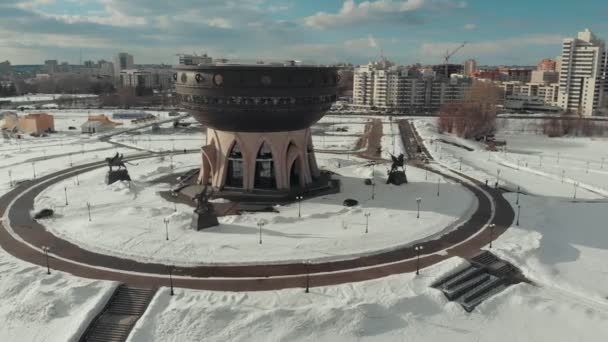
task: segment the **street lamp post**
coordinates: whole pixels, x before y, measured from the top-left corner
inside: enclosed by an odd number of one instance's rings
[[[170,295],[173,296],[174,294],[173,278],[172,277],[173,268],[172,266],[168,266],[169,277],[170,285]]]
[[[372,188],[372,194],[371,199],[374,200],[375,198],[375,186],[376,186],[375,182],[372,182],[371,186]]]
[[[420,265],[420,255],[423,249],[423,246],[419,245],[421,246],[417,246],[414,248],[416,252],[416,275],[419,275]]]
[[[303,200],[303,196],[299,195],[297,196],[296,197],[296,198],[298,202],[298,218],[301,218],[301,201]]]
[[[489,239],[489,248],[492,248],[493,234],[494,229],[495,227],[495,223],[494,225],[493,223],[489,225],[490,238]]]
[[[578,181],[577,183],[576,181],[574,184],[574,192],[573,199],[576,199],[577,193],[577,189],[579,185]]]
[[[166,231],[166,239],[168,242],[169,238],[168,229],[169,219],[167,218],[163,218],[163,221],[165,225]]]
[[[66,206],[68,206],[68,200],[67,191],[67,187],[64,187],[65,203]]]
[[[9,186],[12,187],[13,185],[12,175],[12,171],[10,170],[8,170],[9,182]]]
[[[91,206],[89,202],[87,202],[86,205],[87,205],[88,213],[88,219],[90,223],[91,221]]]
[[[369,213],[365,213],[364,215],[366,218],[366,227],[365,231],[366,235],[368,233],[369,219],[370,213],[368,212]]]
[[[264,223],[261,219],[260,221],[258,221],[257,225],[259,228],[259,243],[261,246],[262,242],[262,227],[264,226],[265,222]]]
[[[440,195],[440,183],[441,179],[438,175],[437,184],[437,197],[441,196]]]
[[[36,179],[36,173],[35,166],[35,162],[32,162],[33,176],[34,179]]]
[[[517,204],[519,204],[520,186],[518,186],[517,189],[516,205]]]
[[[419,197],[416,199],[417,205],[417,219],[421,218],[420,217],[420,207],[422,199],[423,198]]]
[[[521,205],[517,205],[517,209],[518,209],[517,213],[517,217],[516,226],[519,226],[520,213]]]
[[[498,188],[500,179],[500,174],[501,170],[499,169],[497,169],[496,184],[495,188]]]
[[[462,157],[460,157],[459,160],[459,171],[462,171]]]
[[[43,246],[42,249],[45,255],[47,271],[47,275],[49,275],[51,274],[50,269],[49,254],[50,248],[47,246]]]
[[[310,291],[310,266],[311,262],[310,260],[306,260],[305,262],[306,274],[306,284],[305,293],[309,293]]]
[[[78,174],[76,174],[75,177],[76,181],[76,185],[79,186],[80,185],[79,180]]]

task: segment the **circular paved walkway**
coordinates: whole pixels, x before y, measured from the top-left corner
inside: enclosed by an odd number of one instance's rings
[[[91,163],[70,168],[20,185],[0,199],[0,215],[9,219],[10,223],[5,220],[0,228],[0,246],[18,258],[40,265],[45,265],[45,257],[38,247],[49,246],[52,252],[51,264],[52,268],[89,278],[113,280],[138,286],[155,287],[168,284],[166,265],[140,262],[91,252],[52,235],[29,216],[36,196],[51,184],[106,165],[103,163]],[[239,266],[220,266],[179,267],[174,270],[175,286],[202,289],[229,290],[263,290],[305,286],[306,274],[310,274],[310,286],[319,286],[371,279],[392,274],[415,271],[415,250],[410,246],[374,255],[361,257],[352,260],[334,261],[308,265],[298,264]],[[474,186],[448,175],[441,175],[460,183],[472,192],[478,198],[478,209],[467,222],[436,240],[421,243],[425,254],[419,261],[422,268],[455,255],[466,257],[477,252],[480,248],[488,243],[490,237],[485,229],[489,222],[496,224],[494,238],[504,231],[513,222],[513,210],[499,192],[479,185]],[[150,154],[130,156],[129,160],[151,158]],[[492,216],[492,201],[497,205]],[[447,253],[433,254],[445,250]],[[13,235],[6,229],[12,229]]]

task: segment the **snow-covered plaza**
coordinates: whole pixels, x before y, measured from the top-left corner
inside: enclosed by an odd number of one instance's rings
[[[482,183],[498,183],[519,219],[493,241],[492,252],[518,267],[531,283],[522,282],[481,303],[471,314],[429,285],[469,264],[465,259],[436,253],[443,260],[421,270],[421,274],[403,273],[366,281],[312,287],[307,295],[299,285],[279,290],[233,292],[175,288],[175,296],[169,296],[169,280],[160,275],[161,287],[130,335],[128,341],[286,341],[392,341],[399,340],[434,341],[447,338],[454,341],[602,341],[608,334],[608,231],[605,227],[608,204],[608,138],[547,137],[536,134],[533,123],[524,119],[502,119],[496,138],[507,141],[507,148],[489,153],[483,144],[436,132],[436,118],[409,117],[434,160],[429,166],[451,176],[459,172]],[[203,129],[191,120],[191,127],[174,128],[168,112],[159,112],[160,130],[140,128],[127,122],[114,136],[82,135],[67,128],[87,118],[88,111],[56,111],[58,132],[47,137],[15,139],[4,136],[0,148],[0,194],[9,194],[20,181],[19,190],[28,189],[27,182],[75,166],[98,162],[119,152],[127,156],[151,154],[127,165],[133,181],[105,185],[105,166],[52,183],[37,196],[32,213],[46,207],[55,210],[54,217],[39,221],[51,234],[89,251],[142,262],[181,266],[301,263],[351,259],[439,238],[469,218],[479,206],[476,197],[461,184],[414,166],[407,166],[409,185],[386,185],[388,161],[373,167],[357,153],[366,148],[358,145],[369,120],[382,119],[382,158],[404,151],[397,124],[385,117],[359,116],[326,116],[313,129],[313,140],[321,169],[333,172],[341,184],[340,192],[273,208],[275,212],[250,212],[220,217],[220,226],[202,231],[191,229],[192,206],[167,201],[158,194],[171,188],[156,179],[200,167],[200,156],[196,151],[206,138]],[[35,265],[15,258],[16,249],[0,250],[0,295],[6,299],[0,307],[0,341],[75,341],[116,291],[118,281],[85,279],[53,268],[65,265],[51,250],[51,275],[47,275],[43,258]],[[342,205],[345,198],[357,199],[360,205],[350,208]],[[375,187],[363,184],[366,177],[375,179]],[[12,236],[3,230],[0,243]],[[417,198],[421,198],[420,219],[417,214]],[[174,150],[170,156],[152,154]],[[91,222],[86,205],[91,204]]]

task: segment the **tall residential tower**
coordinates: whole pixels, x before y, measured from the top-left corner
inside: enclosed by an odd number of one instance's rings
[[[587,28],[584,32],[579,32],[577,37],[564,39],[562,48],[558,103],[561,108],[585,116],[597,115],[599,109],[603,107],[605,99],[607,62],[607,56],[604,41],[598,38]]]

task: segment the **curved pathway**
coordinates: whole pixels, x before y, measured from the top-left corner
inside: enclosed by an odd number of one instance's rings
[[[83,277],[118,281],[136,286],[153,287],[168,285],[168,265],[139,262],[91,252],[52,235],[30,217],[30,210],[33,206],[35,197],[49,185],[106,165],[102,162],[77,166],[22,184],[4,196],[0,198],[0,215],[6,218],[0,228],[0,246],[18,258],[40,265],[45,265],[45,256],[38,246],[50,246],[52,255],[51,267]],[[411,272],[416,269],[415,251],[412,245],[377,254],[348,260],[332,261],[307,265],[298,263],[271,265],[174,267],[174,285],[180,287],[220,290],[265,290],[305,286],[308,276],[311,287],[372,279],[398,273]],[[494,238],[511,225],[514,214],[511,207],[498,191],[485,187],[473,180],[466,182],[452,176],[430,170],[461,184],[472,192],[478,198],[478,209],[464,224],[435,240],[420,243],[424,248],[424,254],[420,259],[420,266],[425,267],[456,255],[466,257],[472,255],[489,242],[490,236],[486,229],[488,222],[495,223]],[[149,158],[154,155],[147,153],[125,158],[129,160]]]

